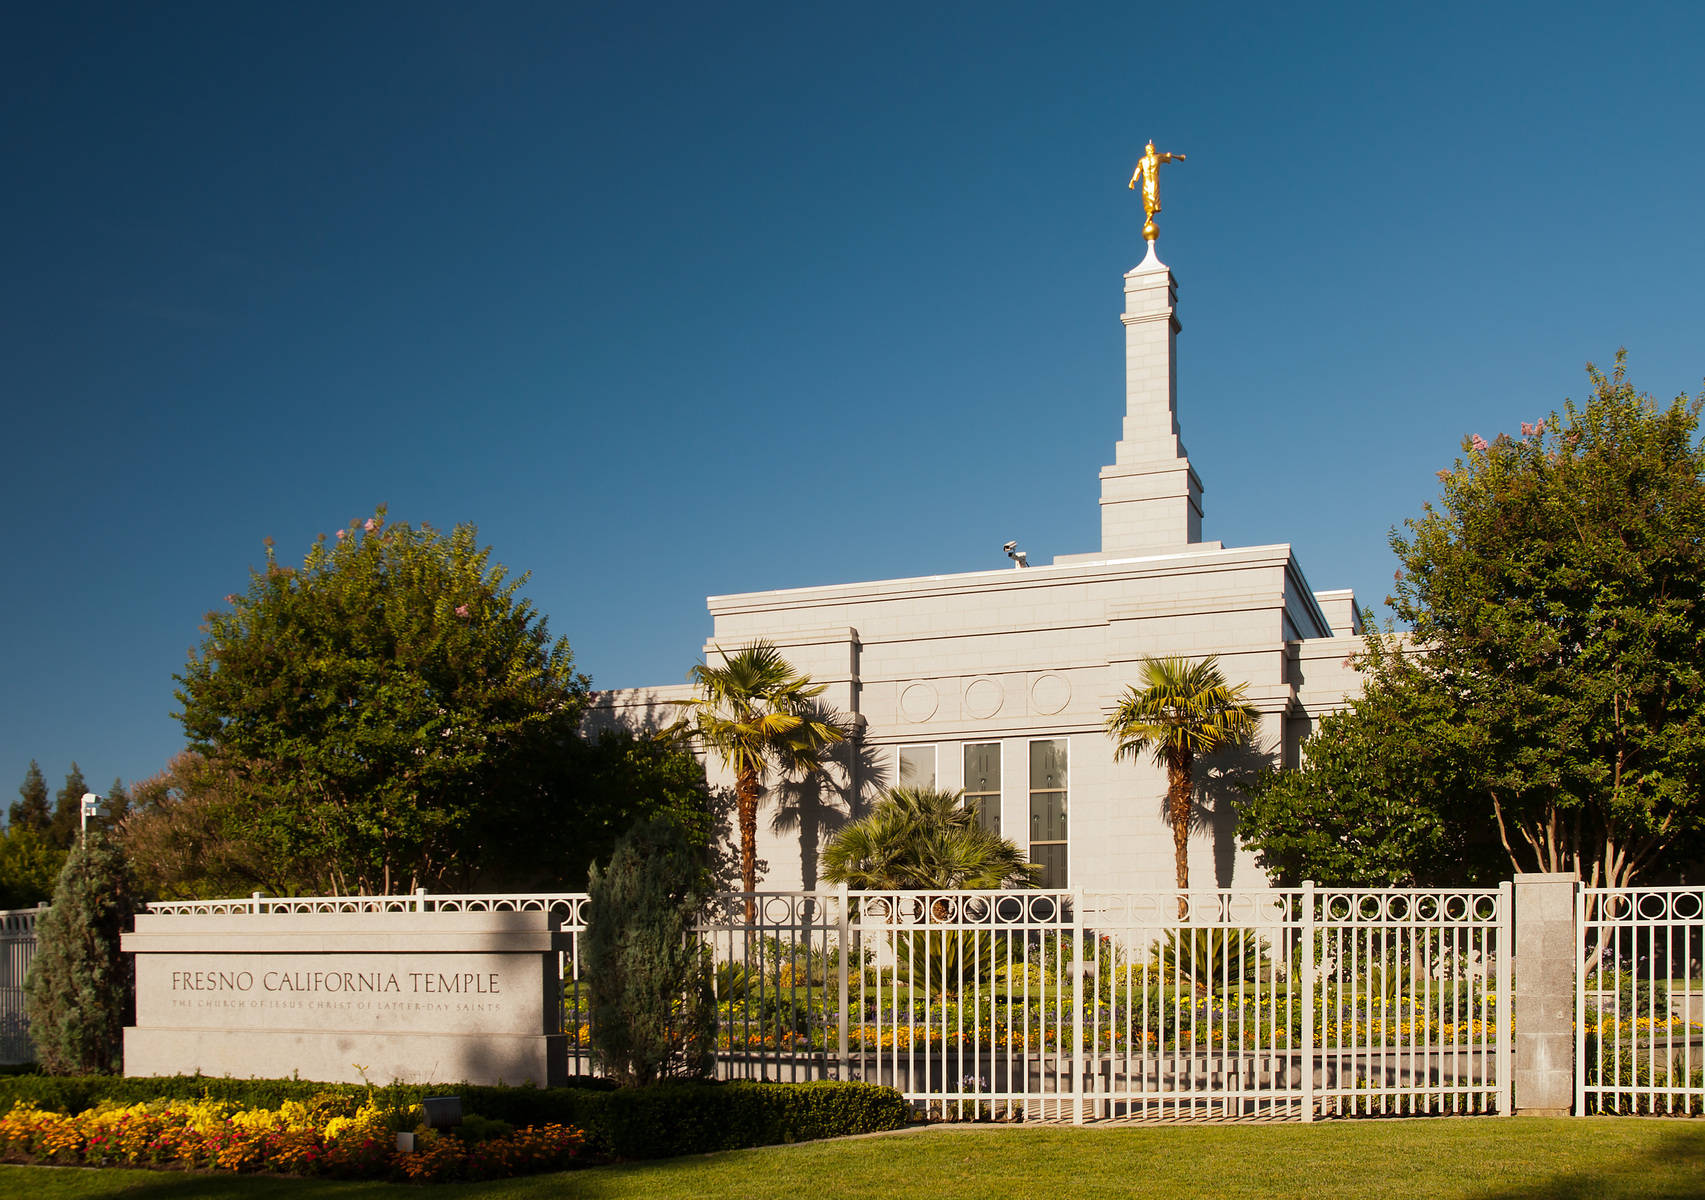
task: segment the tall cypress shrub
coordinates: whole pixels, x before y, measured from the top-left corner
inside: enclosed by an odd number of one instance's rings
[[[607,867],[590,871],[584,963],[591,1006],[590,1037],[603,1071],[622,1084],[647,1085],[666,1078],[701,1077],[710,1074],[717,1021],[708,951],[692,928],[705,903],[703,859],[672,820],[661,816],[633,828],[619,841]]]
[[[127,930],[138,905],[136,882],[122,850],[105,832],[92,828],[74,847],[60,872],[50,908],[40,918],[37,929],[37,950],[25,980],[26,1011],[40,1066],[54,1074],[114,1073],[122,1068],[122,1029],[131,1021],[134,1001],[134,967],[120,951],[120,935]]]

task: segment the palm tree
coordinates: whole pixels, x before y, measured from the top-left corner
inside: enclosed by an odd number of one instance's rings
[[[1014,843],[978,826],[975,812],[964,805],[962,795],[929,788],[894,787],[883,792],[870,814],[841,828],[826,845],[821,872],[823,880],[866,889],[975,889],[1033,885],[1037,869]]]
[[[740,842],[741,872],[747,923],[754,921],[755,906],[750,894],[756,890],[755,845],[758,807],[766,778],[773,771],[800,776],[823,769],[826,747],[845,740],[849,732],[838,716],[812,703],[826,689],[792,667],[772,643],[760,641],[731,655],[723,653],[723,665],[696,664],[688,674],[700,695],[676,702],[685,712],[670,732],[695,736],[702,746],[715,753],[734,774]]]
[[[1116,740],[1115,762],[1148,751],[1156,764],[1165,766],[1168,774],[1167,814],[1173,830],[1177,886],[1181,893],[1189,888],[1187,844],[1195,758],[1251,736],[1259,716],[1244,700],[1244,685],[1229,686],[1214,655],[1194,664],[1182,657],[1145,658],[1142,665],[1142,688],[1128,687],[1125,696],[1106,723],[1107,733]],[[1187,900],[1180,896],[1180,916],[1186,916]]]
[[[991,889],[1010,885],[1033,886],[1038,869],[1015,844],[981,827],[974,811],[965,807],[962,794],[927,788],[896,787],[885,790],[868,816],[842,827],[828,842],[821,867],[824,880],[863,889]],[[897,980],[954,993],[973,981],[987,982],[999,955],[996,940],[1005,936],[974,929],[905,927],[898,904],[877,906],[895,926],[891,931]],[[930,917],[940,925],[953,925],[961,910],[951,897],[936,895],[929,900]]]

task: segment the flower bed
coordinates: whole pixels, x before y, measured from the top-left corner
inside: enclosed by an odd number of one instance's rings
[[[211,1099],[124,1104],[106,1102],[76,1115],[46,1111],[24,1102],[0,1118],[0,1161],[107,1166],[156,1166],[194,1169],[426,1181],[497,1178],[568,1167],[585,1161],[584,1141],[577,1130],[559,1123],[516,1130],[490,1122],[470,1122],[470,1128],[484,1137],[425,1131],[415,1133],[417,1150],[409,1154],[396,1149],[398,1114],[370,1101],[343,1115],[330,1115],[341,1105],[287,1101],[276,1109],[249,1109],[235,1103]]]
[[[0,1117],[16,1106],[66,1115],[128,1106],[162,1110],[168,1101],[224,1103],[228,1111],[293,1110],[291,1102],[305,1106],[324,1129],[331,1118],[353,1116],[364,1103],[375,1103],[387,1113],[411,1109],[427,1094],[459,1094],[467,1111],[521,1129],[566,1126],[583,1138],[582,1160],[633,1159],[704,1153],[896,1129],[908,1123],[912,1109],[894,1089],[858,1082],[667,1082],[650,1088],[616,1090],[608,1080],[575,1076],[570,1086],[554,1088],[485,1086],[465,1083],[399,1084],[369,1090],[363,1085],[195,1076],[156,1077],[20,1075],[0,1078]],[[479,1120],[469,1116],[461,1132]]]

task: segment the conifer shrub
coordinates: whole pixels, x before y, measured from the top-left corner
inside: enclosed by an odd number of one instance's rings
[[[122,1067],[122,1032],[133,1013],[134,971],[132,962],[121,953],[120,942],[139,904],[134,876],[120,847],[102,831],[92,827],[74,846],[59,875],[50,908],[41,916],[37,928],[37,949],[24,983],[26,1013],[41,1068],[52,1073],[117,1073]]]
[[[717,1014],[712,990],[709,954],[693,930],[705,902],[703,857],[670,819],[656,818],[632,828],[619,842],[606,868],[593,868],[589,879],[583,964],[591,1003],[590,1038],[605,1074],[623,1084],[646,1086],[663,1079],[706,1077],[711,1072]]]

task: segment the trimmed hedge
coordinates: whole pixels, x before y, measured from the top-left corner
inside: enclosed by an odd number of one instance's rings
[[[550,1119],[582,1129],[592,1149],[628,1160],[702,1153],[897,1129],[910,1122],[911,1108],[896,1090],[871,1084],[827,1081],[793,1084],[740,1081],[724,1083],[673,1080],[645,1088],[598,1091],[563,1089],[529,1093],[520,1089],[464,1089],[464,1104],[481,1113],[520,1125],[523,1112],[550,1111]]]
[[[577,1076],[566,1088],[394,1084],[373,1090],[399,1106],[412,1105],[428,1094],[460,1095],[464,1110],[520,1127],[560,1123],[581,1129],[591,1152],[627,1159],[656,1158],[785,1143],[901,1128],[911,1119],[911,1109],[896,1090],[871,1084],[823,1081],[795,1084],[749,1082],[666,1082],[648,1088],[616,1090],[607,1080]],[[295,1080],[247,1080],[200,1076],[148,1077],[18,1075],[0,1078],[0,1114],[24,1100],[49,1110],[76,1114],[103,1101],[132,1103],[163,1099],[215,1098],[265,1108],[326,1095],[346,1097],[353,1106],[369,1095],[366,1086]]]

